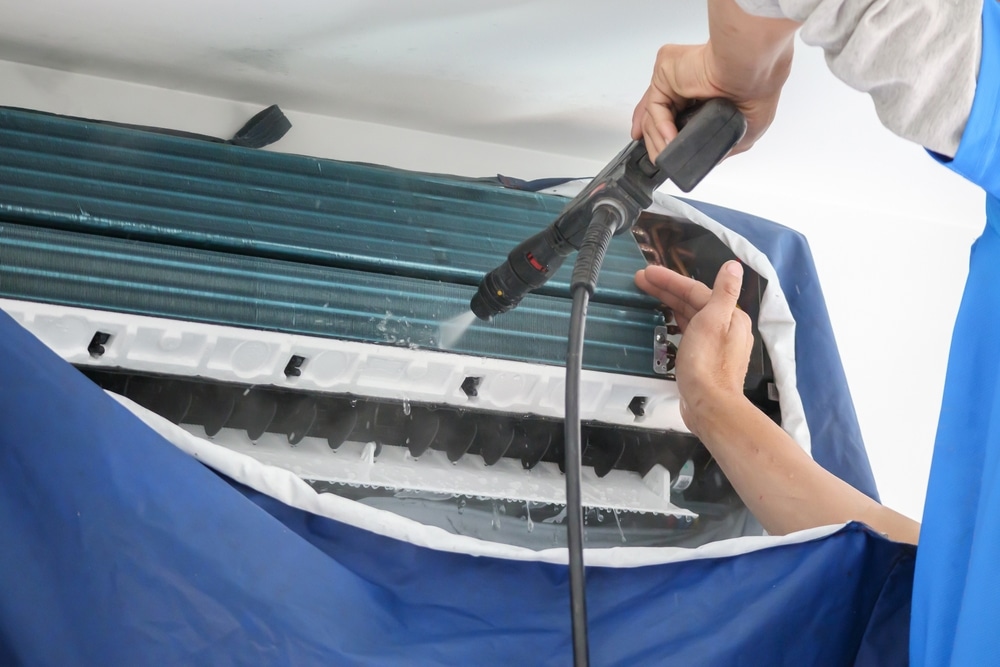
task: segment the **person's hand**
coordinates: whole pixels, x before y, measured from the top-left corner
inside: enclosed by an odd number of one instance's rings
[[[733,101],[747,118],[747,132],[731,153],[736,154],[750,148],[768,128],[774,117],[781,90],[790,71],[793,48],[793,37],[797,24],[791,21],[759,18],[747,15],[731,0],[717,0],[709,3],[710,40],[707,44],[695,46],[669,45],[661,47],[657,55],[651,83],[633,113],[631,134],[633,139],[643,139],[652,161],[676,135],[675,116],[694,101],[722,97]]]
[[[743,386],[753,344],[750,317],[736,305],[742,286],[743,267],[738,261],[729,261],[720,269],[712,289],[701,283],[660,266],[650,266],[636,273],[635,281],[638,287],[663,303],[671,309],[683,335],[676,358],[676,377],[681,399],[681,417],[696,436],[701,433],[705,420],[713,418],[713,412],[737,402],[744,402]]]
[[[691,431],[702,441],[748,508],[770,534],[779,535],[814,527],[858,520],[895,540],[916,544],[919,536],[919,524],[881,505],[819,466],[788,434],[743,395],[743,385],[753,341],[749,317],[736,306],[742,283],[742,266],[731,260],[720,269],[713,288],[659,266],[651,266],[636,273],[636,285],[671,308],[683,332],[676,363],[677,384],[681,397],[681,415]]]
[[[652,161],[678,133],[675,123],[675,116],[694,101],[720,97],[732,100],[747,119],[747,132],[730,154],[736,154],[749,149],[769,127],[775,115],[780,91],[780,85],[760,96],[754,95],[754,91],[739,90],[743,87],[719,85],[715,82],[726,77],[715,73],[710,44],[697,46],[667,45],[659,49],[650,86],[633,111],[631,138],[644,140]]]

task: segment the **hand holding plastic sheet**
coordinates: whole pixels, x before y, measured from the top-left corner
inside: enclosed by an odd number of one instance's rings
[[[660,266],[651,266],[635,275],[639,287],[671,308],[678,324],[685,335],[678,351],[676,373],[681,399],[681,416],[694,434],[699,435],[704,417],[699,408],[734,401],[744,400],[743,387],[753,345],[752,325],[749,316],[737,307],[737,301],[742,285],[743,267],[737,260],[722,265],[712,290],[702,283]]]
[[[813,527],[855,521],[866,523],[877,531],[899,541],[917,543],[919,524],[881,505],[821,467],[793,441],[789,435],[742,395],[743,381],[753,341],[749,319],[736,305],[743,273],[740,263],[729,261],[721,268],[712,288],[663,267],[653,265],[636,274],[636,285],[671,308],[684,333],[677,355],[676,377],[681,398],[681,414],[688,427],[703,441],[749,509],[770,534],[784,534]]]

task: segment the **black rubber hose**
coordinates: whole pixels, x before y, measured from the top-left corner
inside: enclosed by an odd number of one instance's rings
[[[578,286],[585,287],[589,295],[593,295],[597,283],[598,277],[606,252],[611,239],[620,226],[622,219],[620,211],[610,205],[597,205],[594,211],[592,221],[587,229],[575,263],[571,279],[571,290],[575,292]]]
[[[570,578],[570,600],[572,623],[574,666],[586,667],[589,663],[583,546],[583,516],[581,486],[582,451],[579,398],[586,315],[590,297],[595,289],[598,275],[610,240],[623,221],[617,209],[607,206],[600,206],[595,209],[592,221],[585,235],[572,275],[572,304],[566,365],[566,384],[564,430],[568,547]]]
[[[570,581],[570,594],[574,663],[575,667],[586,667],[589,663],[584,565],[583,560],[583,519],[581,489],[581,469],[582,463],[579,400],[580,377],[586,315],[590,294],[582,285],[573,290],[573,296],[567,357],[564,432],[567,522]]]

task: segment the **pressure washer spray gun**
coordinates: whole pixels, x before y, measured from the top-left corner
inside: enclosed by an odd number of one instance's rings
[[[669,178],[683,191],[688,193],[720,162],[745,133],[747,121],[729,100],[712,99],[678,116],[679,135],[660,153],[655,163],[650,162],[643,141],[633,141],[593,179],[589,185],[572,200],[552,225],[518,245],[510,253],[506,261],[484,277],[471,303],[471,310],[484,321],[513,309],[526,294],[543,285],[556,271],[570,253],[582,249],[587,231],[605,218],[603,224],[612,226],[612,235],[630,230],[639,214],[652,203],[652,193]]]
[[[653,192],[669,178],[684,192],[690,192],[729,152],[746,132],[746,121],[740,111],[728,100],[713,99],[683,112],[677,117],[678,134],[652,163],[642,141],[633,141],[571,202],[552,225],[513,248],[505,262],[484,277],[470,305],[473,314],[486,321],[517,306],[526,294],[544,284],[574,250],[580,251],[571,278],[572,307],[566,367],[565,430],[564,442],[566,481],[566,498],[574,665],[584,667],[589,664],[587,636],[583,552],[583,516],[581,502],[581,460],[579,392],[586,310],[611,236],[630,230],[641,212],[651,204]]]

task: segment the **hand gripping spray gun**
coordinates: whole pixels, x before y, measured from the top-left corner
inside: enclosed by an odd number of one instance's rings
[[[586,312],[610,238],[631,229],[639,214],[652,203],[652,193],[669,178],[684,192],[689,192],[722,160],[745,133],[747,121],[730,101],[715,98],[682,113],[677,120],[679,134],[652,163],[642,141],[633,141],[572,200],[552,225],[513,248],[505,262],[484,277],[469,307],[477,317],[486,321],[517,306],[526,294],[544,284],[574,250],[580,250],[571,278],[572,305],[566,369],[565,428],[565,458],[568,536],[574,664],[580,667],[588,665],[583,547],[583,520],[581,498],[581,457],[579,403],[579,388]]]

